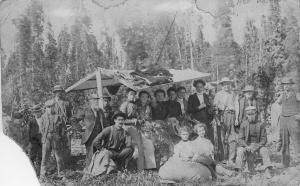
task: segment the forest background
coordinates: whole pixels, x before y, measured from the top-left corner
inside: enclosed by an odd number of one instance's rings
[[[231,76],[236,79],[240,88],[247,83],[253,84],[260,90],[265,102],[266,106],[273,102],[275,90],[279,80],[285,76],[293,77],[299,83],[300,61],[300,0],[217,0],[209,2],[200,0],[156,1],[120,0],[116,1],[100,0],[87,0],[59,1],[54,12],[48,8],[52,6],[51,1],[39,0],[1,0],[0,5],[0,35],[2,98],[3,111],[7,112],[11,111],[12,105],[20,103],[26,97],[34,103],[43,102],[51,96],[53,86],[59,83],[67,87],[92,72],[98,67],[110,69],[135,69],[154,63],[158,64],[167,69],[184,69],[188,68],[212,74],[211,80],[215,81],[225,76]],[[243,24],[235,25],[233,20],[238,19],[240,10],[255,11],[254,6],[263,11],[255,17],[247,16],[242,20]],[[78,94],[71,94],[69,98],[75,103],[79,98]],[[63,23],[59,22],[60,26],[56,26],[58,20],[67,18],[68,22]],[[116,13],[120,17],[113,17]]]

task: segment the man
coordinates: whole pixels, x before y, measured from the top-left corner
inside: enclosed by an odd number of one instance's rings
[[[245,109],[246,111],[246,118],[241,125],[239,133],[239,147],[237,151],[236,168],[241,170],[244,168],[245,162],[248,162],[248,169],[253,172],[254,168],[254,159],[257,152],[262,158],[264,167],[268,178],[270,176],[269,171],[270,166],[271,168],[271,162],[269,152],[265,146],[267,142],[267,136],[265,126],[263,123],[258,122],[257,117],[257,108],[253,106],[250,106]]]
[[[172,118],[176,117],[176,118],[182,115],[181,108],[181,104],[176,101],[177,97],[176,93],[176,89],[172,87],[170,87],[167,91],[168,96],[169,100],[167,102],[166,100],[167,116],[168,118]]]
[[[234,126],[239,124],[238,123],[238,118],[236,113],[238,112],[238,97],[232,92],[233,81],[229,80],[230,79],[226,77],[222,79],[220,83],[222,87],[222,90],[216,94],[216,96],[214,100],[214,102],[217,108],[221,118],[221,123],[222,121],[223,125],[221,129],[221,138],[223,144],[224,152],[225,159],[228,159],[228,164],[234,165],[233,164],[234,160],[236,153],[235,154],[236,149],[235,146],[236,148],[234,137],[235,130]],[[229,137],[231,137],[230,139],[229,141]]]
[[[98,100],[100,99],[97,94],[93,94],[89,97],[90,105],[90,109],[88,109],[81,117],[83,125],[84,123],[85,130],[82,137],[82,141],[81,143],[85,145],[86,149],[86,166],[88,166],[89,165],[92,158],[93,152],[93,148],[92,143],[95,138],[104,128],[104,116],[100,108],[99,107]]]
[[[187,110],[188,102],[185,97],[186,95],[186,88],[182,86],[180,87],[178,87],[177,90],[177,102],[180,103],[181,111],[182,114],[185,115],[187,114]]]
[[[164,90],[160,89],[159,89],[154,92],[155,100],[151,105],[152,109],[152,119],[155,120],[165,120],[167,117],[167,110],[165,100],[165,94],[166,94]]]
[[[42,158],[42,146],[40,129],[41,123],[42,110],[42,106],[40,105],[36,105],[31,108],[31,111],[34,116],[34,118],[30,119],[28,123],[29,125],[29,144],[27,150],[31,161],[35,168],[38,175],[39,175],[40,166]]]
[[[293,141],[295,153],[294,154],[294,161],[296,164],[300,163],[300,125],[299,120],[300,122],[300,94],[295,92],[293,88],[294,84],[294,80],[285,78],[282,82],[283,86],[284,86],[284,90],[283,94],[279,97],[279,102],[282,106],[281,116],[279,121],[280,125],[280,137],[278,146],[277,150],[282,152],[282,163],[284,167],[288,167],[290,164],[290,140]]]
[[[66,134],[65,130],[66,130],[65,122],[55,113],[55,102],[52,100],[48,100],[45,104],[46,110],[41,119],[41,123],[42,143],[42,158],[40,174],[41,179],[45,178],[46,174],[46,165],[51,155],[51,151],[53,151],[56,159],[58,175],[59,177],[63,177],[64,175],[62,171],[63,171],[64,166],[63,155],[63,151],[65,147],[61,142],[65,138]]]
[[[94,147],[99,150],[106,150],[106,152],[109,156],[116,164],[119,169],[126,169],[127,167],[128,162],[131,158],[133,154],[133,149],[131,145],[131,141],[125,130],[123,128],[123,124],[126,117],[125,113],[117,112],[113,117],[114,125],[109,127],[106,127],[101,133],[97,135],[93,142]]]
[[[110,104],[111,98],[108,94],[104,94],[103,97],[103,106],[104,110],[103,108],[104,116],[104,127],[107,127],[112,125],[112,117],[113,113],[114,113]]]
[[[211,141],[213,144],[213,130],[211,124],[210,126],[211,114],[211,103],[210,103],[208,95],[204,93],[206,83],[202,80],[197,80],[193,82],[193,85],[196,89],[196,93],[189,96],[188,101],[188,105],[187,112],[191,115],[191,119],[194,119],[200,122],[205,123],[207,127],[206,134],[206,135]]]
[[[64,125],[69,125],[70,123],[70,119],[72,115],[72,110],[71,105],[68,101],[64,100],[64,97],[65,91],[61,85],[55,85],[53,90],[54,96],[53,100],[54,102],[54,112],[57,116],[61,118],[61,120],[66,124]],[[65,139],[62,139],[61,142],[65,147],[64,153],[64,157],[66,161],[68,160],[71,152],[71,135],[66,132]]]
[[[246,112],[245,110],[248,106],[252,106],[256,107],[257,110],[259,110],[257,100],[255,96],[256,92],[255,87],[251,85],[246,85],[243,91],[243,95],[240,100],[239,105],[238,120],[240,124],[244,119],[245,121],[246,116]]]

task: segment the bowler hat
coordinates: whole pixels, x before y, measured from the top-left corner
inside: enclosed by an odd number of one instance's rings
[[[63,91],[64,92],[65,91],[61,85],[55,85],[53,91],[54,92]]]
[[[243,91],[244,92],[256,92],[254,88],[255,87],[251,85],[247,85],[247,87],[246,85]]]
[[[116,111],[112,117],[113,121],[114,120],[118,117],[124,117],[122,118],[126,119],[126,114],[122,112],[118,111],[117,112]]]
[[[295,84],[295,83],[292,78],[284,78],[281,82],[281,84]]]

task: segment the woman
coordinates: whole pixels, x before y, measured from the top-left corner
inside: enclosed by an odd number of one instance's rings
[[[149,103],[150,103],[150,94],[146,91],[141,91],[138,96],[139,96],[139,100],[137,102],[137,119],[147,121],[151,120],[152,116],[152,114],[151,107]]]
[[[195,153],[193,145],[191,141],[189,141],[190,132],[188,127],[184,126],[179,129],[179,134],[181,138],[181,141],[175,145],[174,149],[174,153],[172,157],[160,168],[159,173],[160,178],[166,181],[171,182],[175,182],[185,180],[206,181],[210,180],[211,174],[210,170],[204,164],[200,163],[194,161]]]
[[[150,136],[148,135],[148,131],[145,129],[148,127],[141,126],[141,130],[140,130],[143,148],[144,156],[144,169],[152,169],[156,168],[156,165],[154,151],[154,145],[152,141]],[[139,92],[139,99],[137,102],[137,119],[140,120],[147,122],[142,125],[148,125],[149,121],[151,120],[152,114],[150,104],[150,94],[146,91],[143,91]]]

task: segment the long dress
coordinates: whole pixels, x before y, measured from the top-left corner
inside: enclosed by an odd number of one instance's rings
[[[159,173],[160,178],[164,180],[172,181],[176,182],[185,180],[206,181],[211,180],[212,175],[208,167],[202,164],[203,163],[199,163],[192,161],[191,162],[193,155],[194,157],[193,143],[190,141],[182,141],[175,145],[174,150],[174,155],[160,168]]]

